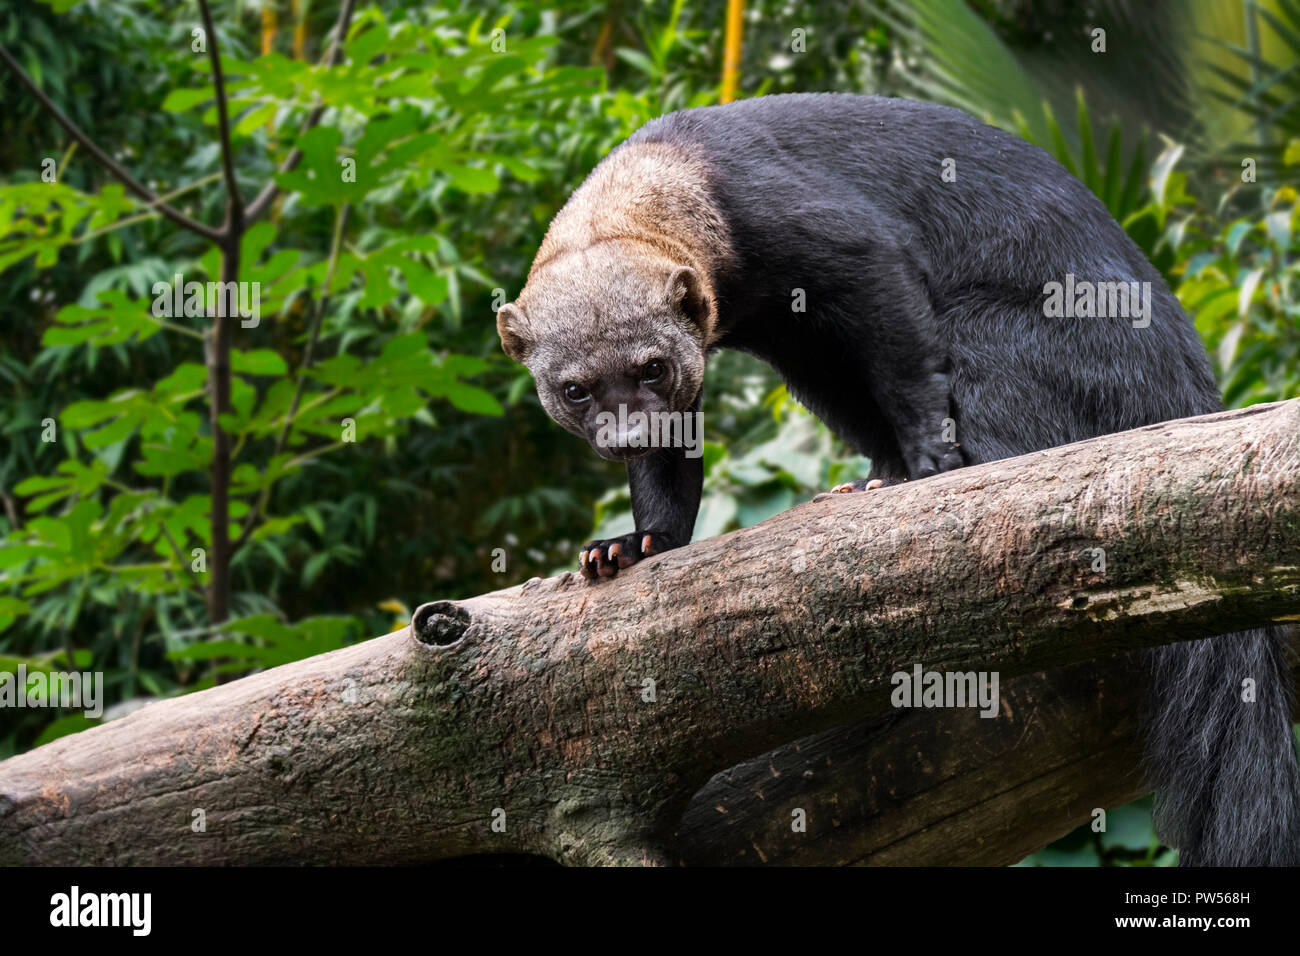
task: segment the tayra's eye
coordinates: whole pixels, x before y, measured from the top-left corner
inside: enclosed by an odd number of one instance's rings
[[[662,378],[666,372],[666,367],[664,362],[656,359],[645,364],[642,368],[641,382],[646,383],[652,383]]]
[[[586,400],[590,397],[589,391],[578,384],[570,382],[565,385],[563,389],[564,396],[571,402],[576,403],[580,403]]]

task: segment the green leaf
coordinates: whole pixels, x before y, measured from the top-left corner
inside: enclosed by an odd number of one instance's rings
[[[659,75],[660,71],[657,65],[644,53],[635,49],[623,47],[616,50],[615,55],[642,72],[648,77],[655,78]]]
[[[151,306],[144,301],[131,299],[122,290],[109,288],[98,291],[97,296],[99,304],[89,308],[74,304],[63,307],[55,316],[56,325],[49,326],[42,338],[42,344],[49,346],[92,345],[105,346],[121,344],[129,340],[144,341],[161,331],[162,325],[151,316]]]
[[[211,86],[195,89],[173,89],[166,97],[160,107],[165,111],[177,113],[190,111],[195,107],[214,98],[214,92]]]
[[[458,409],[475,414],[494,416],[503,416],[504,411],[500,404],[489,392],[477,387],[453,382],[447,389],[445,393],[446,398]]]
[[[738,512],[738,502],[733,495],[717,492],[704,496],[696,522],[692,541],[704,540],[722,533],[730,527],[736,520]]]
[[[450,164],[445,168],[453,183],[462,190],[468,193],[487,193],[496,192],[500,187],[500,182],[493,170],[482,168],[477,168],[456,164]]]
[[[1238,316],[1244,319],[1247,315],[1254,299],[1255,293],[1264,275],[1264,268],[1256,268],[1248,272],[1240,285],[1238,297]]]
[[[236,373],[254,375],[282,375],[287,374],[288,368],[283,358],[273,350],[267,349],[244,351],[235,349],[231,353],[231,370]]]
[[[346,48],[348,58],[355,66],[365,66],[375,57],[388,41],[388,31],[381,27],[372,27],[347,41]]]
[[[275,117],[278,107],[274,102],[261,105],[249,111],[237,121],[234,127],[234,135],[242,137],[250,134],[257,129],[265,126]]]
[[[30,606],[27,602],[15,597],[0,595],[0,634],[5,631],[21,616],[29,610]],[[7,669],[4,664],[0,664],[0,669]],[[0,555],[4,549],[0,547]]]
[[[1239,219],[1230,226],[1225,235],[1224,245],[1230,255],[1234,257],[1238,255],[1241,244],[1254,228],[1254,223],[1244,219]]]
[[[264,660],[271,652],[266,648],[251,644],[227,640],[216,640],[197,643],[167,652],[167,658],[177,661],[201,661],[229,657],[259,661]],[[230,629],[237,630],[233,625]]]
[[[1150,188],[1156,202],[1163,206],[1167,204],[1167,192],[1173,170],[1183,155],[1184,146],[1175,144],[1166,147],[1159,156],[1152,168],[1150,176]]]
[[[341,141],[340,131],[335,127],[316,126],[298,139],[296,145],[302,152],[303,158],[298,167],[289,172],[276,174],[276,180],[283,189],[300,192],[302,204],[307,207],[337,204],[355,199],[363,193],[356,183],[345,183],[342,178],[342,168],[338,154]]]
[[[1144,800],[1106,811],[1106,830],[1099,833],[1099,839],[1103,849],[1149,850],[1158,844],[1152,825],[1150,805]]]

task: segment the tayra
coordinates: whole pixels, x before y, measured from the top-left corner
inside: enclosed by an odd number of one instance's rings
[[[588,578],[610,577],[647,555],[684,545],[691,537],[701,495],[702,461],[685,441],[681,414],[699,411],[706,355],[727,346],[770,362],[800,401],[872,463],[872,474],[837,490],[858,490],[1222,408],[1208,361],[1193,328],[1158,273],[1093,194],[1045,152],[958,110],[906,100],[836,94],[774,96],[669,114],[646,124],[602,161],[554,219],[516,302],[499,309],[498,328],[505,352],[530,368],[546,411],[606,457],[627,461],[635,528],[626,535],[585,545],[579,563]],[[1140,655],[1151,677],[1146,769],[1157,794],[1157,829],[1187,865],[1300,864],[1300,779],[1290,721],[1292,691],[1283,629],[1273,628],[1163,647]],[[1241,700],[1245,679],[1254,680],[1256,700]]]

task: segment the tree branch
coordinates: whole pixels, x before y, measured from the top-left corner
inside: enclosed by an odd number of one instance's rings
[[[344,44],[355,4],[354,0],[343,0],[329,49],[322,61],[323,65],[331,67],[341,62]],[[281,190],[273,178],[244,209],[244,219],[251,223],[261,216],[275,200]],[[301,137],[318,124],[326,109],[325,104],[320,104],[312,109],[297,136]],[[278,170],[279,174],[291,172],[301,160],[302,152],[294,146]]]
[[[220,243],[224,237],[222,232],[187,216],[159,198],[154,192],[134,178],[130,173],[110,157],[47,96],[27,74],[4,46],[0,44],[0,58],[28,90],[68,133],[102,165],[131,191],[165,216],[184,228],[213,242]]]
[[[1093,736],[1138,699],[1127,651],[1300,618],[1300,399],[1138,429],[876,491],[804,504],[761,524],[654,557],[607,581],[590,583],[571,573],[460,601],[423,604],[403,631],[147,708],[0,763],[0,863],[93,864],[416,862],[483,852],[533,852],[571,863],[701,861],[939,862],[947,845],[955,862],[1007,862],[1066,832],[1097,808],[1141,793],[1130,728]],[[891,710],[892,674],[917,664],[932,672],[996,671],[1005,687],[996,719],[955,712]],[[817,789],[834,754],[862,779],[856,789]],[[780,843],[769,831],[789,830],[792,799],[808,813],[807,843]],[[701,799],[705,813],[744,821],[701,842]],[[1108,554],[1104,573],[1093,569],[1097,547]],[[204,811],[205,831],[189,829],[196,810]],[[847,757],[870,747],[871,766]],[[827,731],[842,743],[802,740]],[[738,791],[756,795],[742,814]]]
[[[230,617],[230,567],[233,557],[229,531],[229,493],[232,459],[229,435],[219,419],[230,411],[231,379],[230,363],[232,318],[219,306],[213,310],[207,344],[207,362],[209,382],[209,418],[213,443],[210,496],[211,555],[207,604],[210,625],[220,625]],[[235,288],[239,280],[242,240],[245,229],[244,207],[239,192],[234,166],[223,71],[220,62],[219,43],[207,0],[198,0],[213,74],[223,172],[227,194],[227,208],[221,243],[221,282],[225,288]]]
[[[818,865],[998,866],[1014,864],[1083,823],[1093,823],[1096,809],[1108,811],[1131,802],[1148,792],[1138,768],[1141,746],[1138,716],[1145,706],[1140,667],[1123,657],[1007,679],[1000,684],[1001,714],[988,720],[972,709],[910,710],[868,717],[783,746],[715,776],[691,799],[676,836],[679,859],[687,865]],[[791,827],[797,810],[806,815],[806,831]],[[1300,658],[1299,634],[1292,642],[1293,661]]]
[[[239,192],[234,165],[223,71],[220,62],[218,39],[207,0],[199,0],[201,19],[208,38],[208,49],[212,70],[223,172],[228,196],[227,219],[223,230],[228,240],[238,241],[243,231],[243,207]]]

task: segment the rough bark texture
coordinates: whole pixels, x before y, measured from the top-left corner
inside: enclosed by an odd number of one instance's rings
[[[678,833],[678,856],[687,865],[1008,865],[1021,860],[1080,824],[1091,822],[1093,810],[1118,807],[1146,793],[1138,768],[1137,714],[1142,693],[1140,675],[1122,659],[1085,664],[1011,679],[1001,686],[1002,719],[983,719],[973,710],[912,710],[865,718],[782,747],[714,777],[690,802]],[[792,826],[795,810],[803,811],[807,825],[801,833]]]
[[[882,490],[805,504],[763,524],[661,555],[596,585],[571,574],[461,601],[424,605],[408,630],[170,701],[0,763],[0,863],[244,863],[417,862],[488,851],[538,853],[569,863],[749,862],[1006,863],[1066,832],[1092,810],[1139,794],[1131,726],[1134,676],[1123,659],[1088,664],[1145,645],[1208,636],[1300,615],[1300,400],[1154,426]],[[1002,716],[983,720],[970,711],[890,711],[891,674],[919,663],[931,671],[999,671],[1003,682]],[[804,801],[810,832],[786,839],[791,809]],[[753,761],[775,747],[830,729],[817,739]],[[1106,572],[1094,572],[1094,547],[1106,550]]]

